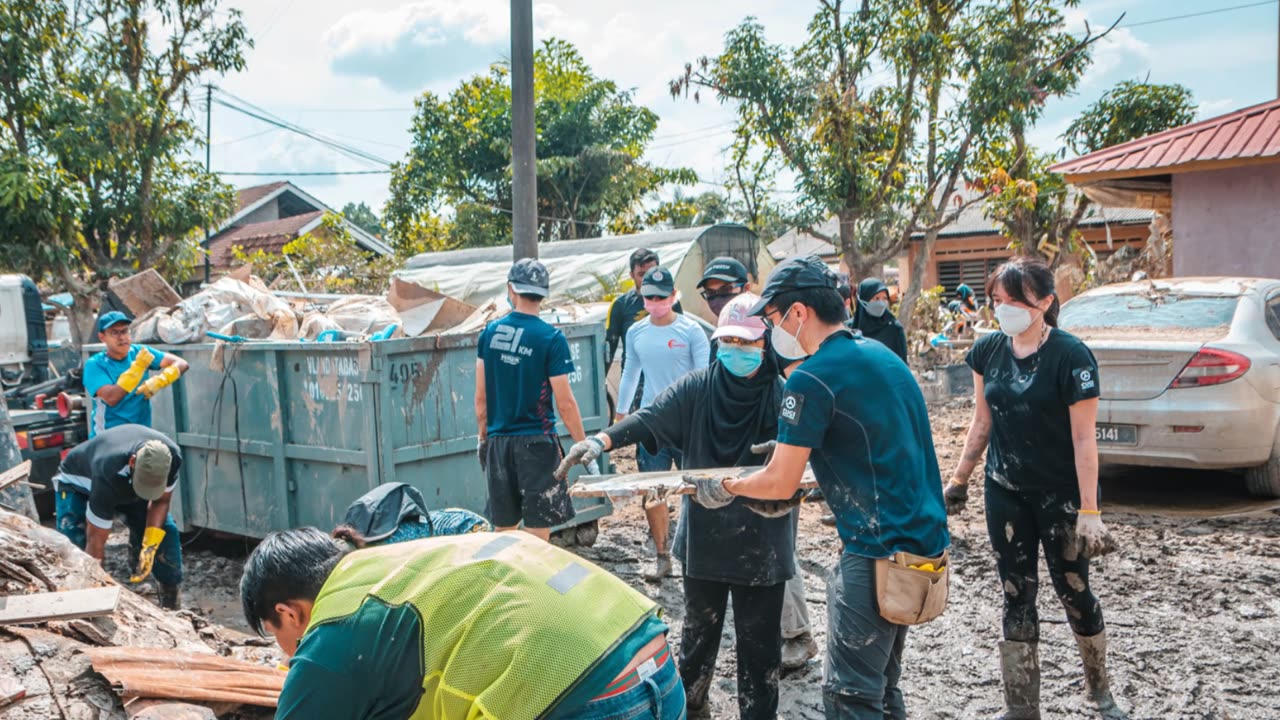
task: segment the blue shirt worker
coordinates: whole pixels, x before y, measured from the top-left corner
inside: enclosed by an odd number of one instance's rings
[[[105,430],[68,452],[54,477],[57,530],[101,563],[116,514],[122,515],[129,529],[131,553],[138,559],[131,582],[140,583],[153,573],[159,586],[160,605],[167,609],[179,609],[183,567],[179,532],[168,511],[182,461],[181,451],[175,443],[163,434],[141,425],[127,424]]]
[[[97,321],[98,338],[105,346],[104,350],[93,355],[85,362],[83,380],[86,392],[91,399],[89,436],[94,436],[106,429],[125,424],[151,425],[151,398],[159,391],[175,382],[190,366],[180,357],[130,342],[130,319],[119,311],[104,313]],[[160,370],[159,374],[146,379],[147,370]]]
[[[565,334],[539,317],[541,303],[549,294],[549,273],[540,262],[526,258],[514,263],[508,274],[508,299],[513,312],[490,323],[480,335],[477,352],[475,411],[478,419],[479,459],[486,473],[489,493],[489,516],[499,531],[510,531],[522,525],[524,530],[548,541],[552,527],[570,521],[575,515],[567,485],[552,476],[562,458],[555,418],[558,409],[572,438],[577,442],[586,438],[579,409],[571,389],[569,375],[576,370]]]
[[[855,335],[843,325],[847,316],[835,277],[818,257],[810,256],[786,261],[774,269],[754,311],[769,323],[772,343],[786,356],[810,355],[786,380],[782,397],[776,450],[765,469],[742,478],[688,478],[697,488],[695,499],[706,507],[721,506],[740,496],[768,499],[794,498],[808,462],[835,516],[843,551],[828,590],[828,643],[823,693],[826,717],[853,720],[907,718],[899,683],[907,626],[884,619],[877,595],[876,564],[904,552],[941,562],[949,543],[940,479],[924,397],[906,364],[884,345]]]

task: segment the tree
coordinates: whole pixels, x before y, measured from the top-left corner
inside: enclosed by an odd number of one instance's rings
[[[724,222],[732,222],[738,220],[737,208],[726,194],[713,191],[707,191],[694,196],[686,196],[678,186],[671,200],[662,202],[646,217],[646,226],[651,227],[663,226],[673,228],[684,228]]]
[[[195,232],[232,212],[235,193],[189,156],[199,137],[191,112],[191,91],[202,78],[244,68],[244,49],[251,46],[238,11],[220,11],[217,0],[106,0],[70,4],[54,0],[13,0],[0,5],[0,173],[0,210],[8,247],[2,258],[13,268],[42,279],[53,278],[66,285],[77,299],[72,334],[78,342],[89,325],[94,297],[111,278],[149,267],[169,267],[198,243]]]
[[[384,294],[392,274],[401,264],[396,256],[378,256],[359,247],[340,216],[330,213],[323,217],[319,228],[287,243],[279,253],[267,253],[261,250],[246,254],[239,246],[231,248],[237,264],[251,264],[256,274],[271,287],[289,287],[301,284],[304,292]]]
[[[358,204],[349,202],[340,210],[343,217],[363,230],[377,237],[383,237],[384,231],[381,222],[375,212],[364,201]]]
[[[535,54],[534,69],[539,235],[541,241],[599,236],[607,229],[628,229],[641,219],[643,198],[668,182],[690,184],[696,179],[691,171],[659,168],[640,160],[657,127],[657,115],[633,102],[631,93],[619,90],[614,82],[597,77],[572,45],[555,39],[544,42]],[[411,242],[414,229],[426,216],[453,210],[452,245],[462,247],[510,244],[511,231],[511,112],[509,68],[497,63],[487,73],[467,79],[445,99],[428,92],[416,101],[412,150],[392,168],[391,197],[383,214],[394,243]]]

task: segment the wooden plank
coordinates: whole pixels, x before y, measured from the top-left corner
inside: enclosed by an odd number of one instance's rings
[[[108,615],[114,612],[119,602],[120,590],[118,586],[0,597],[0,625],[34,623]]]
[[[134,316],[138,317],[157,307],[171,307],[181,302],[181,297],[163,278],[156,270],[150,268],[127,278],[109,280],[108,288]]]
[[[709,477],[744,477],[763,468],[757,467],[736,467],[729,468],[620,474],[616,475],[584,476],[569,489],[572,497],[606,497],[615,500],[655,493],[670,495],[693,494],[693,488],[682,481],[684,476]],[[811,489],[818,486],[810,468],[807,467],[801,483],[801,489]]]
[[[15,679],[4,677],[0,677],[0,708],[3,708],[13,703],[23,699],[26,695],[26,688]]]
[[[25,460],[12,468],[0,473],[0,490],[12,484],[26,481],[30,474],[31,464],[31,460]]]

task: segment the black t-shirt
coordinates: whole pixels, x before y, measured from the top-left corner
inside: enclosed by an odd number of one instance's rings
[[[132,488],[132,472],[129,462],[134,453],[145,443],[151,440],[160,440],[168,447],[172,457],[166,491],[172,491],[176,484],[182,458],[180,448],[163,433],[141,425],[127,424],[113,427],[100,432],[91,439],[74,447],[62,460],[59,471],[65,477],[59,480],[59,489],[69,489],[89,496],[88,510],[91,515],[90,520],[101,526],[104,521],[108,529],[117,507],[141,500]]]
[[[1040,489],[1069,490],[1078,486],[1069,408],[1080,401],[1100,397],[1097,361],[1086,345],[1069,333],[1053,328],[1038,352],[1022,359],[1014,358],[1010,339],[1002,333],[993,333],[978,340],[966,357],[967,364],[984,379],[984,396],[991,412],[992,424],[985,468],[988,479],[1008,489]]]
[[[765,456],[751,454],[750,445],[774,440],[783,384],[771,368],[749,381],[731,377],[717,362],[708,367],[687,374],[661,394],[653,404],[639,410],[635,416],[653,436],[643,441],[650,451],[665,447],[679,448],[683,454],[682,467],[687,470],[764,464]],[[709,511],[685,496],[673,550],[682,563],[685,575],[697,579],[753,586],[770,586],[790,580],[795,574],[796,512],[777,518],[765,518],[748,509],[740,497],[727,507]]]

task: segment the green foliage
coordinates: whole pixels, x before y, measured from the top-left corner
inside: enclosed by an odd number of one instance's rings
[[[725,194],[710,190],[694,196],[686,196],[678,187],[670,200],[662,202],[647,215],[646,226],[663,226],[673,228],[684,228],[724,222],[734,222],[740,220],[739,209]]]
[[[318,228],[286,244],[279,253],[266,253],[261,250],[246,254],[238,245],[232,248],[233,257],[238,264],[251,264],[256,274],[272,287],[302,290],[297,287],[299,278],[307,292],[381,294],[386,293],[392,273],[399,267],[399,260],[393,256],[378,256],[359,247],[339,215],[327,214]]]
[[[363,230],[377,237],[383,236],[384,230],[376,213],[364,201],[357,204],[349,202],[340,210],[344,218]]]
[[[634,103],[631,93],[619,90],[614,82],[597,77],[572,45],[555,39],[544,42],[534,55],[534,73],[539,232],[540,240],[597,237],[607,228],[624,230],[638,223],[641,200],[661,186],[671,182],[689,184],[696,180],[691,170],[658,168],[640,160],[657,127],[657,115]],[[392,239],[397,244],[421,242],[414,234],[424,218],[452,208],[454,215],[447,244],[454,247],[494,246],[511,243],[511,111],[509,69],[496,63],[487,74],[473,76],[444,98],[428,92],[416,101],[412,148],[404,160],[392,166],[391,197],[383,214]]]
[[[1072,122],[1062,137],[1074,153],[1085,154],[1189,123],[1195,119],[1196,106],[1191,91],[1182,85],[1164,85],[1125,80],[1110,90]]]

